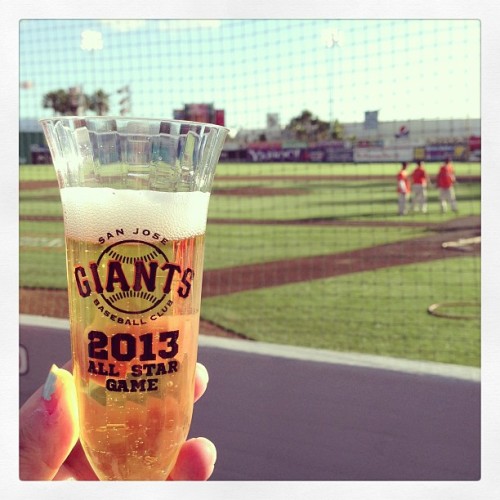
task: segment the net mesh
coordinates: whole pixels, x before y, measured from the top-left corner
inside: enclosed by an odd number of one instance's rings
[[[223,124],[231,130],[216,175],[208,219],[201,332],[278,343],[479,366],[480,360],[480,123],[479,21],[467,20],[148,20],[26,20],[20,21],[20,259],[21,313],[64,316],[66,283],[62,213],[55,177],[37,119],[58,114],[99,114],[146,117],[185,118]],[[418,159],[423,160],[432,184],[427,187],[427,210],[398,215],[397,174],[404,159],[411,175]],[[436,176],[445,157],[451,157],[458,182],[455,186],[458,213],[448,204],[443,213]],[[436,303],[472,304],[466,320],[430,315],[427,308]]]

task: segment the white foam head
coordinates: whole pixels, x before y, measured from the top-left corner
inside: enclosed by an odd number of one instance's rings
[[[65,230],[68,237],[90,241],[96,241],[109,232],[113,233],[118,229],[124,229],[128,236],[138,228],[154,232],[169,240],[178,240],[206,233],[205,232],[210,193],[196,192],[177,192],[173,193],[135,190],[118,190],[109,188],[70,187],[61,189],[61,196],[65,218]]]

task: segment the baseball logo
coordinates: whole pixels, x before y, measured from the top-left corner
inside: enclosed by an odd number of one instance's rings
[[[144,313],[158,306],[165,298],[167,294],[161,286],[157,286],[157,282],[160,278],[159,273],[170,261],[161,249],[150,243],[138,240],[125,240],[114,244],[106,248],[100,256],[97,262],[98,268],[107,269],[107,286],[103,290],[101,296],[111,308],[121,313],[134,314]]]

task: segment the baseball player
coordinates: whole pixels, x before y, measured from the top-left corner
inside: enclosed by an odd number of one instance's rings
[[[428,174],[424,167],[423,161],[417,160],[417,165],[411,175],[412,187],[412,191],[411,212],[417,207],[422,213],[427,213],[427,187],[430,183],[430,179]]]
[[[454,185],[456,182],[454,171],[450,158],[447,158],[444,164],[441,166],[437,175],[436,183],[439,190],[439,196],[441,209],[441,213],[445,213],[449,202],[451,208],[454,212],[458,212],[457,206]]]
[[[398,214],[401,216],[407,214],[407,205],[408,201],[411,191],[411,186],[410,181],[408,177],[407,166],[407,162],[402,162],[400,171],[397,176],[398,207]]]

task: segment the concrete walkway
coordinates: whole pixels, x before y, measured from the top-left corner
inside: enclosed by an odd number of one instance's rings
[[[201,335],[199,359],[208,369],[210,376],[208,391],[195,407],[191,436],[207,436],[218,446],[218,457],[213,480],[478,480],[480,476],[480,393],[479,370],[471,368],[306,349],[211,337]],[[21,361],[20,404],[44,381],[52,361],[62,366],[69,357],[68,321],[22,315],[20,329]]]

